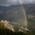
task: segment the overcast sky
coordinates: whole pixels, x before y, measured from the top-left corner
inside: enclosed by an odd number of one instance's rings
[[[35,2],[35,0],[0,0],[0,5],[3,6],[7,6],[19,4],[26,4]]]

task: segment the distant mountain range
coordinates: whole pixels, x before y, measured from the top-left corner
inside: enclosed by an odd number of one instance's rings
[[[26,5],[25,3],[24,7],[26,10],[28,16],[29,14],[35,16],[35,4],[28,4]]]
[[[20,8],[20,5],[16,6],[18,5],[14,5],[12,6],[7,7],[1,6],[0,7],[0,19],[5,19],[10,20],[14,19],[15,21],[15,16],[18,16],[16,15],[18,10],[20,10],[17,8]]]
[[[18,13],[17,12],[21,6],[21,5],[13,5],[8,7],[0,6],[0,19],[2,19],[6,18],[7,15],[11,15],[7,13],[9,12],[13,15],[10,16],[14,16],[16,14],[14,13]],[[30,15],[28,14],[35,16],[35,4],[23,4],[22,6],[25,8],[27,15]]]

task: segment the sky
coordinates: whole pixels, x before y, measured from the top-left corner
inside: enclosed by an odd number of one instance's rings
[[[26,4],[31,3],[35,3],[35,0],[0,0],[0,6],[7,6],[19,4]]]

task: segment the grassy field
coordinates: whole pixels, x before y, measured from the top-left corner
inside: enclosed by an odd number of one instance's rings
[[[0,24],[0,35],[32,35],[32,32],[28,31],[26,33],[22,32],[14,32],[10,30],[4,28],[4,26],[1,22]]]
[[[4,29],[0,29],[0,35],[32,35],[32,33],[28,32],[27,33],[19,32],[13,32],[10,30]]]

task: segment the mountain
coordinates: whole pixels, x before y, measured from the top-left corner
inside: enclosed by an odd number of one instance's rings
[[[12,19],[16,18],[15,15],[17,15],[17,12],[21,13],[18,11],[21,11],[21,5],[12,5],[8,7],[2,6],[0,6],[0,19],[6,19],[7,17],[7,19],[11,17]],[[23,4],[22,6],[25,8],[27,15],[31,15],[35,16],[35,4]],[[8,16],[9,16],[9,17],[8,18]]]
[[[33,16],[35,16],[35,4],[25,4],[24,7],[26,10],[28,16],[29,14]]]
[[[17,13],[17,11],[21,10],[21,5],[12,5],[8,7],[5,7],[5,6],[0,6],[0,19],[2,19],[6,17],[6,15],[10,15],[10,14],[7,14],[9,12],[11,13],[12,12],[12,16],[14,16],[15,12]],[[25,9],[28,16],[29,14],[35,16],[35,4],[24,4],[22,5]],[[20,8],[20,9],[19,9]],[[10,11],[11,11],[11,12]]]
[[[2,6],[0,6],[0,19],[6,19],[6,16],[9,15],[7,16],[12,15],[13,17],[13,14],[17,13],[13,11],[19,10],[17,9],[21,6],[19,5],[20,6],[16,5],[13,5],[8,7]],[[12,13],[11,14],[6,14],[8,13]]]

